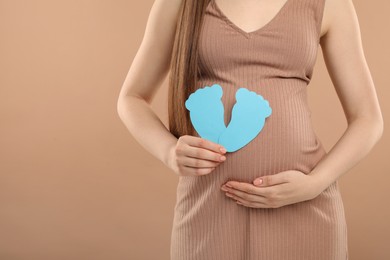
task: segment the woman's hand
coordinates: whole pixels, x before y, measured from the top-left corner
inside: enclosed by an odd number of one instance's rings
[[[226,151],[223,146],[200,137],[188,135],[182,135],[178,140],[175,146],[171,147],[169,157],[169,162],[168,166],[179,176],[199,176],[208,174],[214,170],[220,163],[227,159],[224,155]]]
[[[278,208],[286,205],[313,199],[319,195],[324,190],[323,185],[314,175],[308,175],[296,170],[288,170],[272,175],[263,176],[255,179],[252,184],[243,182],[229,181],[220,188],[227,193],[225,194],[241,205],[254,208]],[[261,183],[257,182],[261,179]]]

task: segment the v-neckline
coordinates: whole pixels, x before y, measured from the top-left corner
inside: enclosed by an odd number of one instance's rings
[[[227,17],[223,11],[221,10],[216,2],[216,0],[210,0],[215,9],[219,14],[225,21],[227,23],[234,29],[243,34],[246,38],[250,38],[250,37],[263,31],[267,29],[274,23],[275,23],[278,18],[282,16],[282,15],[285,11],[290,1],[294,1],[292,0],[286,0],[286,1],[278,11],[266,24],[259,28],[252,31],[248,32],[244,30],[234,23],[231,19]]]

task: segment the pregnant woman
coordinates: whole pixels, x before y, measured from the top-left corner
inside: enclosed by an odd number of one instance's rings
[[[171,239],[171,260],[348,260],[347,233],[343,203],[339,192],[338,179],[367,155],[382,135],[383,123],[374,85],[363,52],[357,16],[351,0],[156,0],[151,11],[142,43],[123,85],[118,102],[118,112],[123,122],[141,145],[168,166],[179,178]],[[341,102],[348,122],[348,128],[328,153],[313,130],[307,96],[307,89],[312,77],[319,47],[321,46],[328,71]],[[168,103],[169,131],[152,111],[149,105],[160,84],[170,70]]]

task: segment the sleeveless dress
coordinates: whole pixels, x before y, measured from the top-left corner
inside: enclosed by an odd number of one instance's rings
[[[266,25],[255,31],[248,33],[238,27],[221,11],[215,0],[211,0],[206,9],[199,42],[199,63],[201,75],[197,88],[219,84],[223,89],[222,101],[225,109],[225,122],[227,127],[230,120],[236,92],[242,86],[261,95],[268,101],[273,110],[259,135],[244,147],[235,152],[226,153],[226,159],[212,173],[201,176],[180,176],[177,187],[177,195],[171,237],[170,260],[348,260],[347,230],[342,199],[337,180],[314,199],[277,208],[252,208],[236,204],[235,200],[227,197],[220,187],[229,180],[252,183],[255,178],[288,170],[296,170],[308,174],[327,153],[313,130],[310,110],[307,100],[307,87],[311,79],[318,51],[322,18],[325,0],[288,0],[274,17]]]

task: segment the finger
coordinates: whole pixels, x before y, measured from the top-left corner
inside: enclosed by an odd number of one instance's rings
[[[213,142],[206,139],[194,136],[187,136],[187,138],[186,140],[188,145],[195,147],[197,147],[213,151],[220,154],[224,154],[226,153],[226,149],[221,145]]]
[[[244,192],[240,190],[237,190],[233,188],[229,188],[226,190],[228,190],[226,194],[227,196],[232,195],[233,195],[242,199],[243,200],[250,202],[253,202],[266,203],[266,198],[260,195],[256,195]]]
[[[244,199],[233,194],[230,198],[235,201],[236,201],[237,204],[242,205],[247,207],[258,208],[271,208],[271,206],[270,206],[265,203],[260,202],[256,202],[248,201]]]
[[[215,167],[219,165],[220,163],[221,162],[209,161],[211,160],[206,160],[190,157],[184,157],[180,159],[180,162],[182,165],[194,167],[201,167],[199,168],[208,167]]]
[[[253,182],[253,184],[259,187],[261,187],[277,185],[279,184],[288,182],[286,175],[285,176],[284,172],[281,172],[276,174],[263,176],[255,179]]]
[[[194,147],[192,146],[188,146],[185,153],[185,156],[192,157],[192,158],[208,160],[218,162],[222,162],[226,160],[226,156],[219,153],[214,152],[203,148]]]
[[[249,194],[253,194],[257,196],[262,196],[266,198],[272,197],[276,192],[275,190],[277,186],[277,185],[262,187],[258,187],[253,185],[253,184],[242,182],[230,181],[226,183],[226,186],[229,187],[245,192]]]
[[[243,182],[230,181],[226,183],[226,187],[230,187],[235,189],[238,190],[245,192],[245,193],[257,195],[264,196],[263,192],[260,191],[262,190],[252,184]]]

